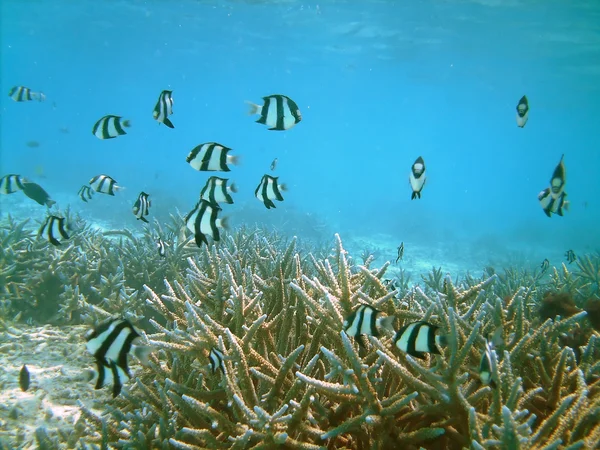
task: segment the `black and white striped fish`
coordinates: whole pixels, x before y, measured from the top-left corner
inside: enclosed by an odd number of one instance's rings
[[[257,199],[264,203],[265,207],[268,209],[276,207],[272,200],[284,201],[281,191],[286,191],[286,186],[283,184],[278,184],[278,177],[275,177],[265,174],[262,178],[260,183],[254,192]]]
[[[89,183],[92,188],[97,192],[103,193],[109,195],[114,196],[114,190],[120,188],[116,185],[117,181],[107,175],[98,175],[90,179]]]
[[[209,354],[209,363],[213,374],[220,368],[224,374],[225,370],[224,362],[225,356],[217,347],[212,347]]]
[[[167,244],[159,237],[156,242],[156,245],[159,256],[164,258],[165,256],[166,258],[166,246]]]
[[[61,240],[66,240],[70,238],[67,232],[68,227],[64,217],[60,217],[53,215],[49,215],[38,231],[38,236],[42,236],[46,238],[52,245],[57,246],[63,245],[62,244]]]
[[[479,370],[479,376],[483,385],[490,385],[494,390],[497,386],[497,380],[494,379],[494,375],[497,371],[496,367],[497,363],[497,358],[494,349],[499,347],[504,346],[503,331],[503,327],[498,327],[490,339],[485,341],[485,347],[480,361]]]
[[[19,191],[24,189],[23,183],[24,179],[20,175],[14,174],[8,174],[0,178],[0,194],[11,194]]]
[[[214,204],[224,203],[231,204],[235,203],[229,193],[237,193],[237,188],[233,183],[228,186],[228,179],[212,176],[207,181],[200,194],[200,198],[208,201]]]
[[[227,154],[232,149],[214,142],[197,145],[187,156],[186,161],[195,169],[199,171],[230,171],[229,164],[236,165],[238,162],[238,157]]]
[[[188,229],[194,234],[196,245],[200,248],[203,243],[208,245],[208,241],[207,236],[209,236],[215,241],[220,241],[220,232],[219,228],[227,228],[227,218],[218,218],[218,214],[222,209],[217,205],[201,199],[196,205],[193,210],[188,213],[184,220]]]
[[[437,344],[441,346],[446,345],[446,340],[444,336],[438,335],[435,332],[440,328],[423,321],[417,321],[403,326],[396,334],[393,339],[397,348],[406,353],[417,358],[424,359],[426,353],[431,353],[440,354]]]
[[[416,198],[419,199],[421,198],[421,192],[424,186],[426,181],[425,170],[425,166],[423,158],[419,156],[412,165],[410,174],[409,175],[409,180],[412,190],[411,200]]]
[[[523,128],[528,121],[529,105],[526,95],[523,95],[519,101],[516,108],[517,113],[516,116],[517,126]]]
[[[30,89],[26,87],[22,86],[15,86],[10,89],[9,95],[14,101],[18,102],[22,102],[35,100],[40,101],[44,101],[46,97],[43,93],[39,92],[34,92]]]
[[[566,251],[564,256],[565,256],[569,264],[570,264],[575,261],[576,261],[577,257],[573,250],[569,249],[571,250]]]
[[[247,102],[250,106],[249,114],[260,114],[260,118],[256,122],[269,126],[269,130],[277,130],[281,131],[290,129],[302,120],[302,116],[296,103],[286,95],[275,94],[263,97],[263,105]]]
[[[135,355],[143,364],[147,364],[147,359],[151,349],[147,347],[134,345],[133,341],[141,335],[129,321],[125,319],[111,318],[86,334],[87,350],[94,356],[97,367],[98,377],[95,389],[101,389],[110,376],[113,382],[113,397],[119,396],[124,382],[131,377],[127,359],[130,353]]]
[[[173,109],[172,109],[174,101],[172,97],[172,91],[167,90],[163,90],[160,95],[156,105],[153,111],[153,118],[159,122],[164,124],[170,128],[174,128],[174,126],[168,118],[168,116],[173,114]]]
[[[82,201],[87,202],[92,199],[93,194],[94,192],[90,186],[84,185],[83,185],[78,192],[78,196],[80,197]]]
[[[131,125],[129,120],[124,120],[122,117],[114,115],[106,115],[97,121],[94,126],[92,131],[95,136],[100,139],[111,139],[127,134],[124,128],[128,128]]]
[[[538,194],[538,200],[545,214],[550,218],[552,213],[563,217],[563,210],[569,210],[569,203],[566,199],[567,195],[564,191],[566,183],[566,169],[564,163],[564,153],[554,171],[550,181],[550,187],[545,189]]]
[[[149,209],[151,205],[151,201],[149,199],[149,194],[142,191],[139,195],[135,202],[132,210],[137,219],[142,221],[148,223],[148,220],[144,217],[149,214]]]
[[[394,316],[378,317],[380,311],[367,304],[361,304],[346,318],[343,324],[343,328],[346,333],[356,339],[359,339],[360,335],[370,335],[375,337],[380,336],[379,329],[384,328],[393,331],[392,325],[394,320]],[[362,345],[362,340],[358,342]]]

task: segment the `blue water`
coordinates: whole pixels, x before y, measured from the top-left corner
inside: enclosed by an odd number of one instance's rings
[[[597,146],[600,140],[600,3],[593,1],[551,0],[537,1],[209,1],[39,1],[1,0],[1,142],[0,175],[18,173],[40,183],[65,208],[68,204],[91,220],[101,220],[117,227],[141,228],[130,209],[141,189],[151,194],[151,216],[163,221],[178,210],[185,215],[194,205],[209,174],[195,171],[184,160],[191,149],[202,142],[215,141],[231,147],[242,163],[225,175],[239,186],[234,205],[223,206],[233,228],[247,222],[273,224],[285,233],[313,236],[316,222],[324,224],[326,239],[335,231],[350,240],[383,236],[383,259],[395,258],[395,246],[406,240],[408,257],[417,260],[445,245],[444,262],[471,260],[470,268],[524,249],[536,266],[548,254],[557,265],[568,248],[581,255],[600,247],[600,153]],[[258,116],[248,116],[246,101],[260,102],[261,97],[276,93],[286,94],[298,103],[304,120],[290,131],[276,132],[254,122]],[[564,152],[567,172],[566,190],[572,209],[563,217],[546,218],[537,200]],[[275,174],[289,188],[275,210],[267,210],[254,196],[254,190],[275,156],[279,161]],[[96,174],[109,174],[127,189],[112,197],[98,195],[87,205],[76,196],[78,189]],[[119,114],[133,123],[127,135],[103,142],[92,135],[92,125],[105,114]],[[151,112],[162,89],[173,89],[175,130],[157,124]],[[411,201],[407,174],[419,154],[425,159],[428,180],[420,200]],[[48,96],[45,102],[15,103],[5,94],[15,85],[25,85]],[[2,217],[11,212],[16,201],[29,205],[42,221],[46,210],[19,193],[0,197]],[[515,124],[515,107],[521,95],[527,94],[531,107],[528,124],[522,129]],[[32,139],[41,143],[37,149],[25,145]]]

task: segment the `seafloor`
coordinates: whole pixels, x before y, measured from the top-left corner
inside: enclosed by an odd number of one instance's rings
[[[134,234],[127,230],[110,230],[110,224],[90,223],[65,211],[78,230],[58,249],[36,235],[36,222],[5,215],[0,220],[0,362],[0,442],[3,448],[110,448],[243,449],[247,448],[334,449],[507,449],[600,448],[600,301],[599,296],[600,254],[580,255],[575,263],[531,271],[519,266],[508,267],[447,265],[448,254],[424,259],[411,256],[399,266],[385,262],[396,257],[385,236],[351,240],[348,246],[337,233],[319,243],[283,235],[270,228],[242,225],[225,234],[218,244],[200,248],[181,233],[182,219],[174,216],[159,232],[170,245],[165,259],[158,256],[155,245],[157,228]],[[129,318],[143,333],[141,341],[154,349],[146,368],[130,357],[134,376],[114,400],[109,388],[94,391],[93,359],[86,353],[84,332],[111,315]],[[420,319],[440,327],[447,340],[439,355],[430,354],[423,361],[405,354],[394,346],[394,333],[381,328],[379,337],[352,338],[342,331],[344,320],[361,302],[395,318],[394,329]],[[480,380],[479,367],[486,339],[499,329],[502,339],[491,353],[493,383],[485,385]],[[208,353],[215,346],[225,354],[225,372],[209,370]],[[26,392],[19,387],[19,370],[26,363],[32,380]]]

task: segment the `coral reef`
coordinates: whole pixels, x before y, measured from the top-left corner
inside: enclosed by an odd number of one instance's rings
[[[242,228],[223,237],[219,244],[192,250],[174,238],[171,260],[159,262],[148,231],[143,238],[121,233],[116,240],[85,228],[66,249],[55,250],[34,242],[34,253],[22,252],[30,238],[23,225],[11,221],[3,229],[2,274],[5,290],[2,296],[4,321],[23,310],[22,316],[42,320],[35,300],[47,277],[57,276],[53,309],[67,321],[92,323],[108,315],[125,315],[146,331],[141,339],[154,348],[149,368],[142,368],[118,398],[91,407],[80,402],[81,417],[67,439],[81,448],[269,449],[273,448],[418,449],[518,449],[599,448],[600,440],[600,337],[586,318],[584,307],[598,297],[598,284],[593,278],[599,255],[584,258],[573,273],[563,265],[543,284],[539,275],[508,268],[502,276],[487,268],[483,276],[454,279],[437,269],[410,288],[407,280],[399,280],[400,292],[383,281],[389,262],[373,269],[373,256],[366,251],[359,265],[348,255],[338,234],[331,253],[301,248],[297,240],[259,229]],[[366,303],[396,318],[396,327],[414,320],[426,320],[443,328],[449,344],[423,362],[401,352],[392,343],[393,334],[385,330],[379,338],[367,337],[363,348],[342,331],[342,322],[359,303]],[[486,340],[500,327],[504,343],[491,352],[497,389],[481,383],[477,371]],[[539,314],[544,297],[573,299],[573,314],[568,317]],[[224,370],[210,371],[208,356],[213,347],[225,354]],[[39,445],[66,446],[48,430],[40,428],[36,434]]]

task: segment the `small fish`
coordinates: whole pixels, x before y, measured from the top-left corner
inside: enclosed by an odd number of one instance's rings
[[[423,321],[417,321],[403,326],[396,334],[393,340],[397,348],[406,353],[417,358],[424,359],[426,353],[441,354],[437,346],[438,345],[442,346],[446,345],[446,337],[435,333],[440,328]]]
[[[517,114],[516,119],[518,127],[523,128],[528,121],[529,105],[526,95],[523,95],[519,101],[516,107]]]
[[[573,250],[567,250],[569,251],[565,252],[565,257],[566,257],[569,264],[570,264],[576,260],[577,258]]]
[[[24,194],[35,201],[39,204],[43,206],[52,207],[56,202],[55,200],[51,199],[48,193],[39,185],[35,183],[29,181],[25,181],[22,185]]]
[[[109,195],[114,196],[114,190],[119,188],[119,186],[115,186],[117,182],[112,177],[105,175],[98,175],[89,180],[90,186],[97,192],[103,193]]]
[[[542,274],[548,270],[550,263],[548,259],[546,259],[548,258],[544,259],[540,266]]]
[[[213,374],[220,368],[224,374],[225,370],[224,361],[225,357],[223,353],[216,347],[212,347],[209,354],[209,363]]]
[[[273,171],[275,170],[278,162],[278,158],[274,158],[274,159],[271,164],[270,166],[270,170]]]
[[[65,218],[52,215],[49,215],[38,231],[38,236],[45,236],[50,243],[55,246],[59,246],[63,244],[59,239],[67,240],[69,237],[67,230],[69,228],[65,222]]]
[[[393,331],[393,326],[394,316],[377,317],[380,313],[380,311],[367,304],[361,304],[347,317],[343,324],[344,331],[355,339],[358,339],[362,335],[370,335],[376,337],[380,335],[378,329],[383,328]],[[359,339],[359,343],[363,344]]]
[[[266,209],[275,208],[274,200],[283,201],[284,199],[281,192],[287,189],[284,184],[278,184],[278,177],[273,177],[267,174],[262,177],[261,181],[255,191],[255,195],[257,199],[264,203]]]
[[[269,126],[269,130],[279,130],[277,131],[289,130],[302,120],[302,116],[296,103],[286,95],[275,94],[264,97],[262,106],[251,102],[247,102],[250,106],[249,115],[259,114],[262,116],[255,122]]]
[[[14,193],[24,189],[23,182],[26,181],[24,178],[19,175],[15,174],[8,174],[0,178],[0,194],[4,194],[6,195]]]
[[[103,140],[116,138],[116,137],[127,134],[124,128],[127,128],[131,126],[130,120],[124,120],[122,117],[114,115],[106,115],[97,121],[94,126],[92,132],[98,138]]]
[[[396,264],[401,260],[403,259],[404,249],[404,244],[402,241],[400,245],[397,249],[397,255]]]
[[[92,199],[92,196],[94,192],[90,186],[84,185],[83,185],[78,192],[78,196],[80,197],[82,201],[87,202]]]
[[[163,90],[160,95],[156,105],[153,111],[153,118],[159,122],[164,124],[170,128],[174,128],[174,126],[167,116],[174,114],[172,109],[174,101],[172,97],[172,91],[167,90]]]
[[[238,157],[227,154],[232,149],[214,142],[197,145],[187,156],[186,161],[195,169],[199,171],[230,171],[228,164],[234,165],[238,164]]]
[[[37,141],[34,140],[26,142],[26,146],[30,148],[36,148],[40,147],[40,143]]]
[[[236,185],[232,183],[228,186],[229,179],[212,176],[207,181],[200,194],[200,198],[208,201],[214,204],[218,204],[222,203],[233,204],[234,202],[230,194],[238,192],[237,191]]]
[[[166,257],[166,246],[167,244],[160,238],[158,238],[156,242],[157,250],[160,257]]]
[[[184,220],[188,229],[194,234],[196,245],[200,248],[204,242],[208,246],[208,241],[207,236],[209,236],[215,241],[220,241],[220,232],[219,228],[228,228],[227,217],[218,218],[218,213],[222,210],[219,206],[211,203],[205,200],[200,200],[196,205],[193,210],[188,213]]]
[[[20,371],[19,376],[19,385],[22,391],[27,391],[30,385],[30,374],[26,365],[23,365],[23,366]]]
[[[149,194],[142,191],[135,202],[132,210],[137,219],[142,221],[148,223],[148,220],[144,217],[149,214],[149,209],[151,205],[151,201],[149,199]]]
[[[127,319],[112,318],[86,333],[86,347],[89,353],[94,356],[97,367],[98,377],[95,389],[102,389],[108,376],[112,376],[113,386],[113,398],[118,396],[126,379],[132,377],[128,367],[127,358],[129,354],[135,355],[142,363],[146,365],[151,348],[143,346],[137,346],[132,342],[141,335]]]
[[[563,209],[568,211],[569,207],[569,202],[565,200],[567,195],[564,191],[566,183],[566,169],[564,163],[564,153],[554,171],[550,181],[550,187],[545,189],[538,194],[538,200],[545,214],[549,217],[553,213],[563,217]]]
[[[490,341],[486,339],[485,344],[485,348],[480,361],[479,370],[479,376],[483,385],[490,385],[494,390],[497,386],[497,384],[493,377],[496,372],[496,355],[491,356],[494,349],[504,345],[504,341],[502,336],[503,332],[502,327],[498,327],[494,333]]]
[[[421,198],[421,192],[424,186],[426,181],[425,170],[425,166],[423,158],[419,156],[412,165],[410,174],[409,175],[409,180],[412,190],[411,200],[416,198],[419,199]]]
[[[45,100],[46,96],[42,93],[34,92],[30,89],[26,87],[22,86],[16,86],[11,88],[8,95],[16,102],[22,102],[36,100],[41,102]]]

